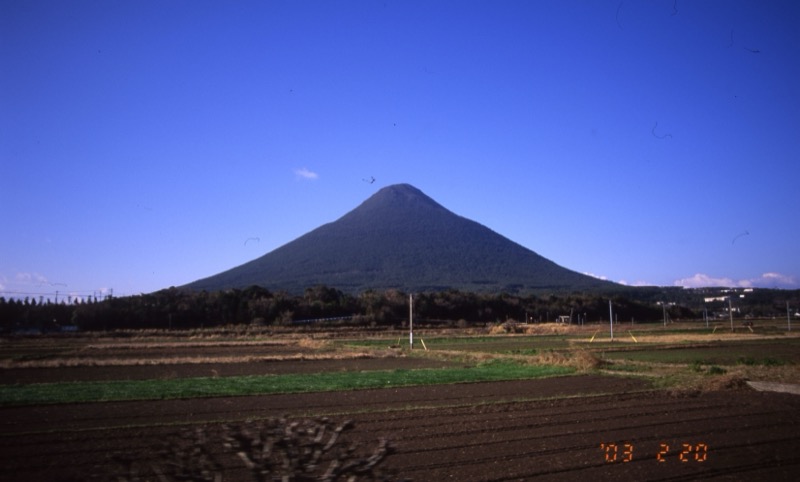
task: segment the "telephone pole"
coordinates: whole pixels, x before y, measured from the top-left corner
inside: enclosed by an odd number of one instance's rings
[[[729,305],[729,314],[731,329],[732,333],[734,330],[733,324],[732,309],[732,296],[730,296],[728,297]]]
[[[790,310],[789,303],[787,300],[786,304],[787,312],[787,321],[788,331],[791,331],[791,323]]]
[[[613,316],[612,303],[610,299],[609,302],[609,309],[610,329],[610,336],[612,342],[613,340],[613,320],[614,320]]]
[[[409,294],[409,345],[410,349],[413,349],[413,294]]]

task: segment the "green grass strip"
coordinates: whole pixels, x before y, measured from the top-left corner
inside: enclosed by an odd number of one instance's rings
[[[571,367],[523,365],[511,362],[493,362],[471,367],[432,369],[351,372],[328,372],[312,374],[293,374],[270,376],[251,376],[208,378],[188,378],[164,380],[123,380],[100,382],[74,382],[0,386],[0,406],[36,404],[170,399],[329,391],[387,388],[406,386],[523,379],[562,375],[574,372]]]

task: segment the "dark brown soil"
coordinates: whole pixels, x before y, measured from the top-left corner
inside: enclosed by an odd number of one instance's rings
[[[304,417],[326,415],[336,420],[354,419],[355,427],[346,440],[372,446],[378,437],[390,437],[398,449],[383,465],[400,476],[418,481],[545,480],[796,480],[800,474],[800,395],[739,390],[685,394],[644,391],[645,383],[636,380],[601,376],[576,376],[537,380],[447,385],[359,391],[166,401],[103,403],[4,408],[0,410],[0,480],[113,480],[131,474],[120,460],[136,460],[134,471],[162,463],[157,450],[185,427],[202,427],[211,438],[220,432],[220,423],[281,416]],[[224,480],[252,480],[235,457],[225,455],[220,442],[219,459],[224,467]],[[664,462],[656,460],[661,450]]]

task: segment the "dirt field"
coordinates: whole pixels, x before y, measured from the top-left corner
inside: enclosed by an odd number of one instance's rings
[[[355,429],[347,434],[348,440],[373,445],[378,437],[390,437],[398,449],[383,464],[399,476],[417,481],[527,480],[540,477],[544,480],[797,480],[800,471],[800,396],[742,389],[690,394],[644,391],[646,384],[638,380],[592,375],[537,380],[414,387],[394,389],[226,398],[0,408],[0,480],[114,480],[125,472],[118,459],[135,459],[142,468],[157,462],[158,445],[188,427],[202,426],[210,435],[219,432],[221,423],[280,416],[307,417],[326,415],[337,420],[354,419]],[[249,480],[249,473],[220,449],[219,458],[224,467],[224,480]],[[656,460],[662,450],[664,462]]]
[[[217,377],[457,367],[491,356],[510,356],[530,361],[526,354],[549,354],[556,363],[561,359],[549,350],[572,350],[573,342],[608,362],[587,374],[546,379],[334,392],[174,400],[0,407],[0,481],[162,480],[155,472],[187,463],[163,452],[170,447],[206,447],[226,482],[256,480],[235,453],[224,446],[225,425],[241,427],[284,416],[297,421],[327,416],[337,424],[352,418],[356,427],[344,433],[341,448],[357,443],[364,457],[382,436],[391,440],[396,449],[381,466],[396,478],[419,481],[560,480],[769,480],[800,480],[800,394],[759,392],[740,383],[726,389],[726,379],[798,383],[796,338],[734,338],[724,342],[702,339],[689,346],[677,338],[674,343],[639,344],[632,342],[592,345],[583,334],[572,338],[516,337],[428,340],[439,356],[409,356],[405,351],[387,348],[396,340],[381,340],[367,347],[336,344],[291,334],[266,339],[151,337],[41,337],[0,340],[0,384]],[[653,392],[651,382],[668,377],[687,377],[697,383],[659,384],[669,387]],[[599,374],[620,373],[632,369],[637,378]],[[710,376],[711,364],[720,364],[722,375]]]

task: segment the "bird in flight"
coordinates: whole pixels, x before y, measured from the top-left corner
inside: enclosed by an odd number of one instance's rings
[[[652,135],[657,138],[660,139],[672,138],[672,135],[668,133],[663,135],[657,135],[655,131],[658,125],[657,121],[651,131]]]
[[[372,176],[371,175],[369,179],[363,179],[362,177],[362,181],[363,181],[367,183],[372,184],[374,183],[376,179]]]
[[[256,237],[251,237],[247,239],[244,244],[247,245],[248,242],[251,241],[260,242],[260,238]]]
[[[745,231],[739,234],[733,238],[732,243],[733,244],[735,243],[737,239],[743,236],[751,234],[746,230]]]

